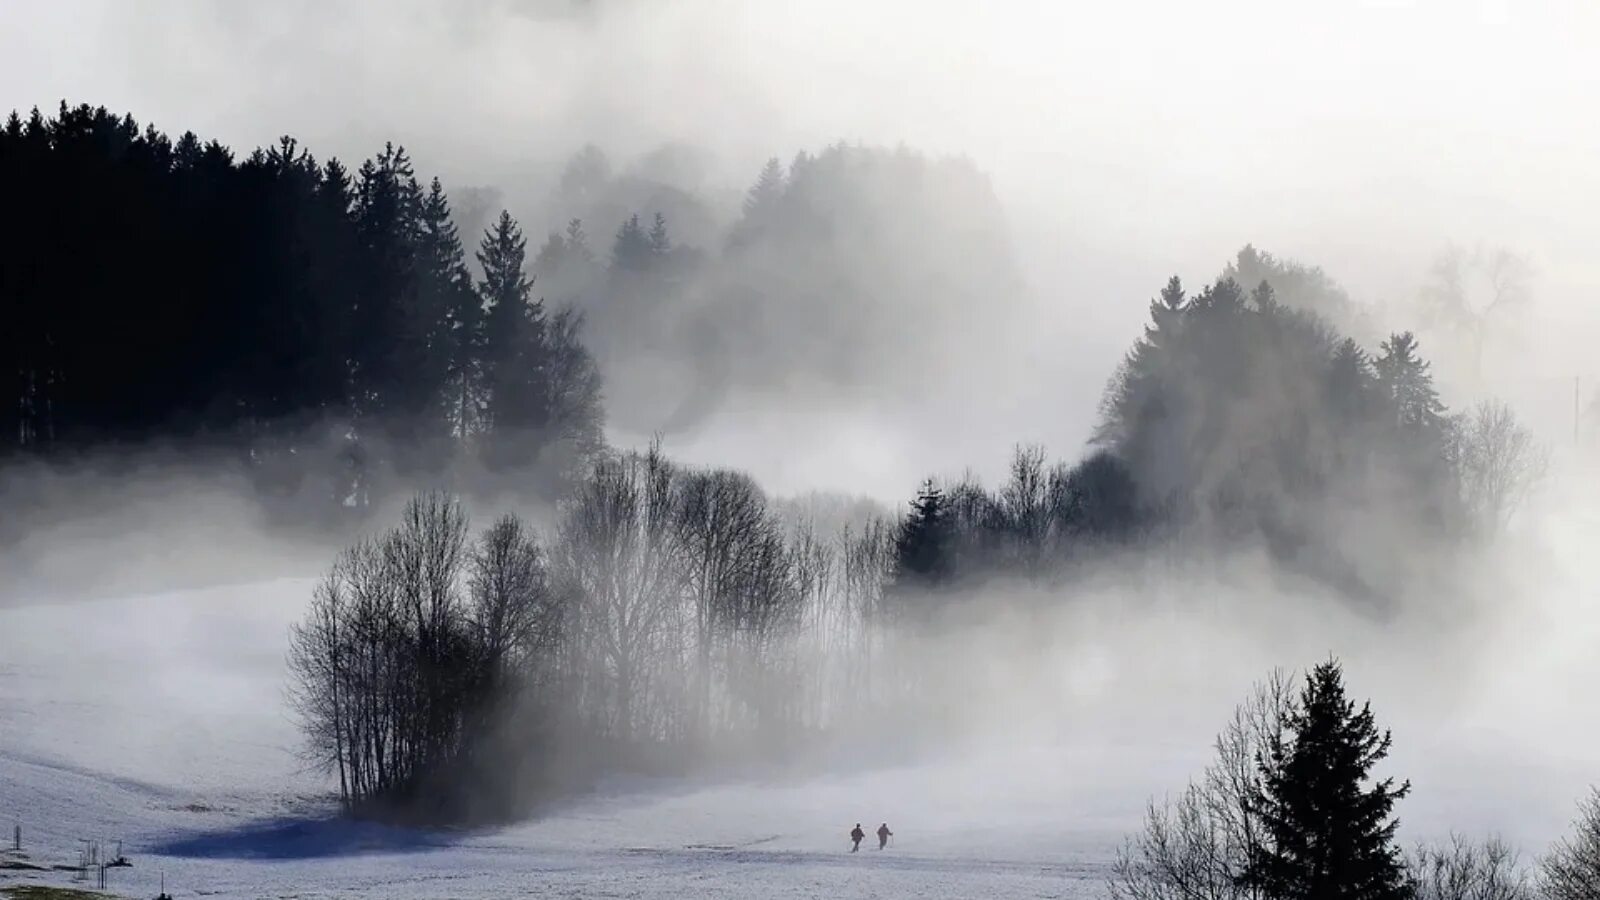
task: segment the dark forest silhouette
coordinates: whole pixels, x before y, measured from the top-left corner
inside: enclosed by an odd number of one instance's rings
[[[53,118],[12,113],[0,130],[0,191],[8,200],[0,253],[0,312],[6,365],[0,368],[0,455],[55,458],[168,443],[237,458],[268,492],[303,492],[332,504],[366,506],[381,472],[403,484],[433,476],[468,455],[492,468],[525,467],[557,472],[599,448],[602,419],[598,373],[578,337],[581,321],[574,311],[548,309],[532,291],[523,237],[506,214],[482,237],[476,284],[441,183],[419,181],[403,148],[390,146],[352,172],[335,159],[321,164],[289,137],[238,160],[229,149],[186,132],[176,140],[100,108],[63,106]]]

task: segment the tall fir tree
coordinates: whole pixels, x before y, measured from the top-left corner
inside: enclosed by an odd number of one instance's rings
[[[465,441],[478,429],[482,403],[480,360],[483,338],[483,304],[474,286],[448,200],[438,179],[434,178],[421,205],[418,257],[424,308],[431,310],[440,325],[435,336],[437,374],[447,386],[442,398],[449,427],[458,439]]]
[[[1392,335],[1380,345],[1381,354],[1374,364],[1381,390],[1390,403],[1398,425],[1405,428],[1428,432],[1438,431],[1442,427],[1445,409],[1434,387],[1429,363],[1419,355],[1417,339],[1410,331]]]
[[[1169,402],[1166,380],[1178,347],[1188,301],[1180,278],[1172,276],[1156,298],[1149,303],[1150,321],[1144,328],[1143,336],[1129,352],[1115,375],[1102,403],[1102,422],[1096,432],[1096,443],[1111,444],[1127,439],[1140,418],[1159,414],[1162,407]]]
[[[929,588],[941,586],[948,582],[954,573],[955,528],[950,501],[932,478],[924,481],[910,511],[899,527],[895,542],[895,585],[904,588]]]
[[[390,144],[376,157],[364,163],[358,173],[355,210],[356,226],[364,259],[364,278],[358,288],[352,358],[355,362],[356,412],[386,422],[406,418],[426,403],[419,382],[426,371],[428,325],[421,313],[417,296],[416,255],[421,192],[405,150]]]
[[[653,259],[650,238],[640,223],[638,215],[634,214],[624,222],[617,233],[612,250],[612,269],[627,272],[642,272],[649,268]]]
[[[773,211],[782,198],[786,185],[786,179],[783,167],[778,158],[774,157],[768,160],[759,174],[756,182],[748,191],[743,203],[743,212],[747,219],[763,219]]]
[[[547,423],[545,339],[546,322],[542,302],[532,299],[532,280],[525,275],[526,241],[516,221],[504,210],[495,225],[485,233],[477,258],[485,275],[479,286],[484,309],[484,340],[485,380],[488,391],[485,420],[492,437],[491,462],[504,465],[515,461],[521,444],[532,439]]]
[[[588,243],[588,238],[580,218],[572,218],[568,223],[564,236],[564,251],[568,259],[586,266],[594,263],[594,254]]]
[[[672,247],[664,215],[658,211],[654,216],[653,223],[648,235],[650,253],[655,261],[662,261],[670,254]]]
[[[1263,824],[1266,838],[1252,853],[1242,880],[1274,900],[1407,900],[1412,896],[1401,853],[1394,839],[1399,821],[1392,817],[1394,804],[1409,793],[1409,781],[1396,786],[1392,778],[1373,781],[1372,769],[1389,754],[1391,733],[1379,730],[1368,703],[1359,708],[1346,697],[1341,668],[1334,660],[1314,668],[1286,722],[1286,733],[1270,735],[1258,763],[1260,787],[1249,803]]]

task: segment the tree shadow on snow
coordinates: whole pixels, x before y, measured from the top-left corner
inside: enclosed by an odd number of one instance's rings
[[[171,839],[150,848],[157,855],[187,858],[290,860],[346,856],[370,853],[410,853],[445,848],[457,843],[463,835],[452,831],[418,829],[330,818],[279,818],[256,821],[232,827],[198,832]]]

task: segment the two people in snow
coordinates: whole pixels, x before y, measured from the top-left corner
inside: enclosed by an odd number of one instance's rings
[[[861,841],[866,836],[858,822],[849,834],[852,841],[852,852],[857,852]],[[876,833],[879,839],[879,845],[878,849],[883,850],[889,838],[893,836],[886,823],[882,823]]]

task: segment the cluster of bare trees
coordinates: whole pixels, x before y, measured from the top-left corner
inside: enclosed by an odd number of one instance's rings
[[[1250,877],[1251,861],[1273,851],[1274,837],[1262,802],[1268,782],[1282,779],[1284,754],[1272,752],[1293,742],[1295,701],[1288,676],[1274,671],[1237,710],[1215,742],[1216,760],[1176,798],[1149,803],[1143,828],[1128,839],[1115,861],[1108,889],[1115,900],[1275,900],[1306,895],[1278,892]],[[1398,893],[1416,900],[1592,900],[1600,895],[1600,790],[1582,802],[1574,832],[1530,866],[1513,846],[1494,835],[1478,842],[1456,834],[1442,844],[1421,846],[1404,856],[1405,882]],[[1352,874],[1347,883],[1332,886],[1335,896],[1357,899],[1387,896]]]
[[[408,504],[399,525],[379,538],[361,541],[343,553],[316,589],[306,618],[292,632],[289,660],[294,698],[316,759],[338,774],[341,798],[349,809],[365,809],[376,803],[407,803],[419,797],[432,781],[470,766],[475,746],[512,695],[535,686],[533,661],[550,645],[558,610],[552,605],[541,552],[521,523],[512,517],[498,521],[469,544],[467,518],[453,498],[430,493]]]
[[[828,538],[780,518],[749,476],[728,470],[681,470],[655,449],[604,459],[566,505],[553,549],[554,576],[569,612],[566,648],[576,667],[575,710],[589,734],[627,744],[648,742],[697,747],[716,742],[789,741],[833,723],[865,684],[891,560],[888,527],[878,522]]]
[[[436,812],[470,782],[473,790],[510,778],[521,788],[540,754],[582,752],[597,766],[643,763],[660,751],[736,753],[799,745],[871,706],[882,633],[883,599],[893,560],[889,525],[875,521],[828,536],[778,515],[752,480],[739,472],[679,468],[654,449],[602,458],[564,504],[547,555],[521,521],[507,516],[471,541],[466,517],[454,499],[434,493],[414,499],[393,531],[347,549],[317,587],[307,618],[293,631],[290,661],[295,696],[315,757],[337,775],[346,807],[360,811],[393,805]]]

